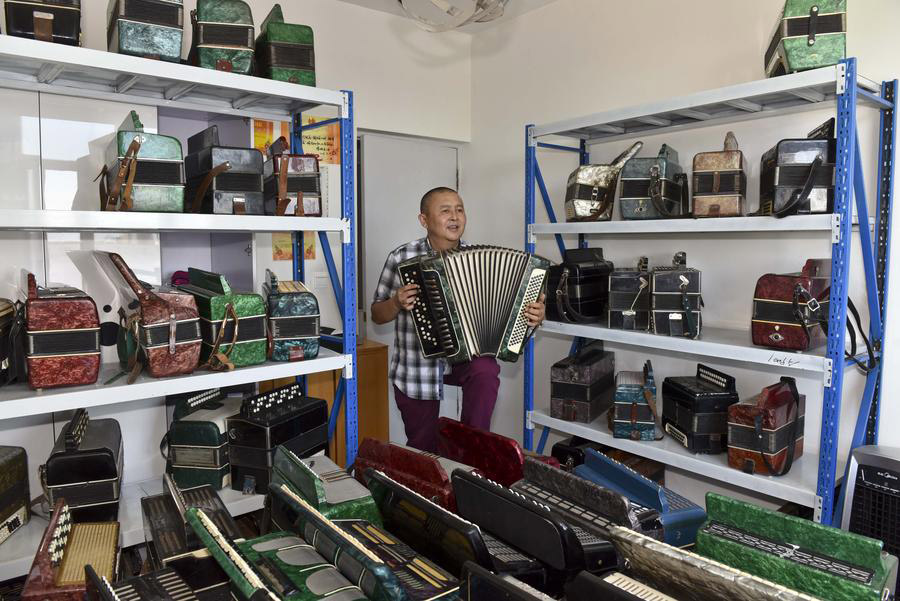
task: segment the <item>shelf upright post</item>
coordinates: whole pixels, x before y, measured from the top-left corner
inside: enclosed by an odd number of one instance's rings
[[[354,463],[358,447],[357,380],[357,317],[355,217],[355,132],[353,106],[353,92],[343,91],[345,102],[340,114],[342,216],[349,222],[349,230],[342,241],[343,285],[343,314],[344,354],[351,356],[350,368],[345,371],[344,381],[346,432],[346,461],[348,467]]]
[[[525,251],[531,253],[535,253],[535,243],[532,231],[535,220],[535,181],[536,143],[533,133],[534,125],[529,123],[525,128]],[[534,408],[534,337],[530,337],[526,344],[524,359],[524,411],[523,446],[529,451],[533,450],[533,442],[534,426],[532,422],[532,416]]]
[[[867,422],[865,444],[878,444],[881,384],[884,368],[884,341],[886,329],[886,316],[891,236],[892,205],[894,180],[895,140],[897,125],[897,117],[896,104],[898,92],[898,80],[883,82],[881,97],[892,104],[892,108],[880,110],[880,138],[877,167],[878,174],[875,254],[876,266],[876,279],[880,302],[881,324],[881,334],[876,339],[875,332],[869,332],[873,344],[880,339],[880,346],[874,349],[881,354],[872,402]]]
[[[837,137],[835,175],[834,211],[840,220],[837,240],[832,242],[832,267],[826,361],[817,485],[817,504],[814,510],[815,521],[826,524],[831,524],[834,508],[834,496],[844,368],[844,356],[851,244],[852,196],[854,189],[855,161],[857,133],[856,113],[857,103],[857,84],[856,59],[851,58],[841,61],[837,68],[842,71],[843,90],[837,97]]]
[[[294,279],[305,283],[304,232],[300,231],[292,232],[292,253],[293,273]],[[291,140],[291,152],[299,154],[303,154],[302,123],[302,112],[298,111],[292,115]],[[302,385],[303,394],[307,394],[308,390],[308,379],[304,376],[297,376],[296,381]]]
[[[582,166],[589,164],[589,153],[587,149],[586,140],[583,139],[579,141],[579,164]],[[589,247],[584,233],[580,233],[578,236],[578,247],[583,249]]]

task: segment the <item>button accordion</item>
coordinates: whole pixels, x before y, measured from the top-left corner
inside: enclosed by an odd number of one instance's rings
[[[544,258],[517,250],[491,246],[470,246],[446,252],[428,254],[405,261],[398,266],[402,285],[417,284],[420,290],[411,313],[423,355],[427,358],[444,358],[451,364],[466,362],[477,356],[494,356],[503,361],[516,361],[530,335],[524,309],[527,304],[537,301],[543,288],[550,263]]]
[[[85,565],[87,592],[87,601],[160,601],[164,599],[175,601],[199,601],[198,597],[188,584],[179,576],[177,572],[169,568],[129,579],[112,585],[106,577],[99,576],[90,565]]]

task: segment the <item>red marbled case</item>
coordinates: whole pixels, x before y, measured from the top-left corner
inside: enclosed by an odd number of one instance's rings
[[[26,302],[26,354],[29,386],[34,389],[41,389],[92,384],[97,381],[100,365],[99,318],[94,301],[81,290],[67,287],[38,288],[33,274],[25,272],[28,295]]]
[[[810,323],[806,329],[794,315],[797,310],[812,322],[818,317],[828,319],[830,284],[830,259],[808,259],[801,273],[783,274],[764,274],[757,282],[754,294],[753,313],[751,324],[752,341],[755,345],[786,350],[805,351],[825,343],[825,335],[818,323]],[[818,302],[821,308],[811,313],[807,295],[801,296],[795,306],[794,299],[798,286]]]

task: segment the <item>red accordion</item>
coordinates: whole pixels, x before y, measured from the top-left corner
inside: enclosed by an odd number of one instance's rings
[[[825,342],[823,323],[827,323],[831,277],[831,259],[808,259],[801,272],[788,274],[766,274],[758,279],[754,293],[753,314],[751,325],[752,340],[755,345],[788,350],[805,351]]]

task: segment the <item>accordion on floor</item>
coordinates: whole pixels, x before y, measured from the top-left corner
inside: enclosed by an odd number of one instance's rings
[[[418,284],[420,290],[412,311],[412,317],[423,354],[427,358],[443,357],[451,364],[469,361],[476,356],[494,356],[505,361],[516,361],[530,334],[523,308],[528,304],[537,301],[543,288],[550,263],[544,258],[521,251],[491,246],[471,246],[447,252],[432,253],[408,260],[398,265],[402,284]]]
[[[191,588],[178,574],[175,570],[169,568],[125,580],[114,585],[105,577],[99,576],[90,565],[85,565],[87,601],[155,601],[165,599],[171,599],[179,601],[198,601],[199,599]]]

